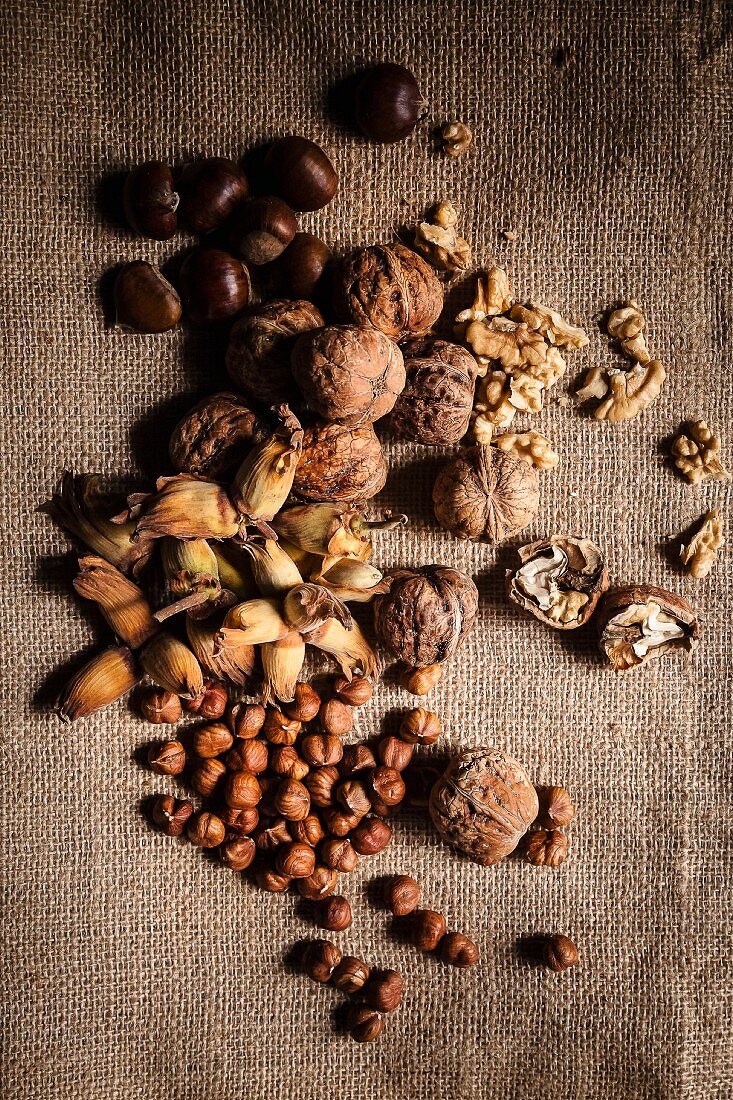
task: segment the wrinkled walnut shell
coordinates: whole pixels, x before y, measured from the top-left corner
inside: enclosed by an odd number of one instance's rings
[[[527,463],[489,446],[479,444],[465,449],[451,460],[439,473],[433,489],[434,512],[439,524],[457,537],[498,543],[516,534],[533,521],[539,506],[539,481],[536,469]]]
[[[437,664],[451,656],[474,621],[478,606],[478,592],[471,578],[458,570],[438,565],[430,565],[417,570],[398,571],[391,575],[389,592],[374,599],[374,618],[377,635],[391,656],[413,667],[422,667]]]
[[[417,339],[403,347],[407,377],[406,384],[393,409],[390,422],[393,429],[400,436],[426,445],[451,445],[456,443],[466,434],[472,409],[477,368],[476,361],[466,349],[446,341]]]
[[[405,383],[405,370],[401,350],[382,333],[371,329],[335,324],[304,334],[297,340],[292,353],[292,371],[299,388],[311,408],[324,419],[354,426],[374,422],[391,411]]]
[[[427,333],[439,318],[443,303],[442,286],[437,276],[424,259],[402,244],[388,246],[377,245],[356,250],[343,259],[334,277],[334,309],[341,320],[363,326],[371,326],[396,341]]]
[[[509,599],[552,628],[562,630],[577,629],[589,620],[608,584],[608,576],[603,557],[598,547],[588,539],[573,536],[557,535],[545,540],[539,540],[518,549],[520,566],[506,572],[506,586]],[[548,552],[554,550],[565,555],[566,563],[558,565],[556,574],[552,578],[556,591],[548,593],[550,607],[544,610],[522,584],[522,569],[529,563],[544,558],[549,562]],[[586,601],[565,621],[557,617],[561,602],[569,593],[571,597],[577,594]]]
[[[696,612],[684,598],[663,588],[652,585],[629,585],[611,589],[604,595],[595,617],[601,650],[605,653],[616,672],[625,672],[650,660],[658,659],[666,653],[679,648],[691,652],[698,645],[700,626]],[[665,616],[673,619],[679,632],[678,637],[665,637],[659,634],[659,643],[651,645],[644,653],[635,648],[645,644],[641,623],[625,624],[619,620],[630,614],[633,607],[647,608],[652,604],[658,606]]]
[[[248,396],[266,406],[292,402],[294,386],[290,362],[291,351],[298,336],[302,333],[321,326],[325,323],[319,311],[311,302],[303,300],[290,301],[277,300],[255,306],[235,323],[231,331],[226,356],[227,371],[234,382]]]
[[[305,431],[302,450],[296,472],[292,491],[305,500],[325,502],[351,502],[368,499],[378,493],[385,485],[387,474],[387,467],[381,445],[371,424],[355,427],[321,422]]]
[[[430,815],[437,830],[443,839],[478,863],[485,866],[495,864],[514,851],[539,811],[537,794],[524,768],[501,750],[494,748],[476,748],[464,752],[452,760],[445,773],[436,783],[431,792],[429,806]]]
[[[176,426],[170,439],[169,452],[172,464],[178,471],[217,479],[237,467],[249,449],[266,438],[269,430],[263,419],[247,407],[242,398],[231,392],[222,392],[203,399]]]

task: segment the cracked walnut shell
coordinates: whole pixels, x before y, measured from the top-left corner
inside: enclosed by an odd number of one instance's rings
[[[471,578],[458,570],[439,565],[429,565],[416,570],[402,570],[389,575],[389,591],[374,599],[374,619],[377,636],[392,657],[414,668],[436,665],[452,655],[475,620],[478,606],[478,592]]]
[[[539,481],[536,469],[524,461],[502,452],[493,447],[478,444],[467,448],[450,460],[437,476],[433,491],[434,512],[439,524],[458,537],[497,543],[518,533],[534,519],[539,506]]]
[[[415,252],[400,243],[392,246],[377,245],[358,249],[344,258],[334,276],[334,307],[340,320],[363,326],[373,327],[395,341],[427,333],[440,316],[443,304],[443,293],[440,281],[427,262]]]
[[[302,450],[295,473],[293,491],[303,499],[316,502],[339,502],[347,503],[369,499],[383,489],[387,475],[387,466],[380,442],[371,424],[354,427],[332,423],[321,422],[304,431]]]
[[[515,850],[539,811],[538,796],[525,770],[519,763],[497,748],[476,748],[464,752],[452,760],[444,775],[437,781],[431,792],[429,806],[432,821],[442,838],[475,861],[485,866],[496,864]]]
[[[228,392],[222,392],[203,399],[175,427],[169,443],[169,452],[172,464],[177,471],[217,479],[236,468],[252,446],[263,441],[269,433],[266,423],[260,416],[248,408],[241,396]]]
[[[650,660],[657,659],[669,652],[680,649],[690,652],[697,646],[700,632],[699,622],[695,611],[685,599],[665,589],[651,585],[630,585],[611,589],[603,597],[595,617],[601,650],[605,653],[616,672],[625,672]]]
[[[391,425],[398,435],[426,445],[451,445],[457,443],[466,433],[471,415],[476,375],[476,364],[471,354],[459,345],[436,339],[418,339],[403,345],[407,379],[404,389],[396,401],[390,420]]]
[[[466,124],[457,121],[444,124],[441,128],[440,134],[443,150],[448,156],[457,157],[468,149],[473,139],[472,131]]]
[[[231,331],[226,356],[226,368],[233,381],[251,398],[267,406],[277,405],[292,401],[293,385],[290,357],[296,338],[302,333],[323,326],[324,320],[320,312],[311,302],[304,300],[275,300],[254,307],[234,324]]]
[[[506,574],[507,593],[510,600],[553,628],[563,630],[576,629],[586,623],[593,613],[607,585],[607,572],[601,551],[590,539],[559,535],[545,540],[540,540],[519,548],[520,565]]]
[[[721,447],[720,440],[704,420],[699,420],[686,425],[685,430],[678,435],[672,445],[671,451],[675,466],[691,485],[696,485],[709,478],[720,480],[730,479],[730,475],[721,462],[719,456]]]
[[[725,545],[721,519],[718,510],[714,509],[704,516],[697,530],[686,545],[682,545],[680,551],[680,560],[686,565],[691,576],[696,579],[702,579],[709,574],[716,562],[719,550]]]
[[[340,325],[325,327],[303,335],[296,341],[292,354],[293,375],[309,406],[324,419],[350,425],[371,424],[391,411],[405,384],[405,367],[400,349],[382,333],[373,329]]]

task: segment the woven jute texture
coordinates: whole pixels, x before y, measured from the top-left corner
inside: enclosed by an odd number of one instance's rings
[[[662,444],[685,417],[706,417],[733,441],[731,250],[731,7],[723,0],[450,3],[400,0],[42,3],[5,1],[2,6],[2,267],[0,437],[4,576],[0,593],[3,746],[0,776],[3,881],[3,1096],[8,1100],[241,1100],[406,1100],[417,1097],[558,1100],[730,1097],[733,1092],[731,917],[730,557],[725,554],[708,580],[695,583],[675,566],[668,541],[713,505],[729,508],[729,485],[713,482],[694,492],[671,471]],[[145,798],[169,786],[142,768],[135,754],[150,732],[124,705],[65,728],[49,709],[64,675],[106,638],[101,623],[69,593],[75,555],[47,518],[34,513],[65,467],[145,480],[167,471],[166,436],[183,408],[224,383],[222,335],[185,328],[151,339],[120,334],[105,325],[103,273],[136,256],[166,261],[191,240],[159,245],[134,237],[105,215],[103,180],[146,158],[234,155],[293,130],[323,143],[340,169],[339,195],[325,211],[301,220],[339,248],[386,239],[442,195],[454,199],[480,266],[506,263],[520,298],[537,298],[587,326],[591,340],[534,424],[557,444],[562,464],[543,478],[541,511],[526,540],[562,529],[589,535],[605,547],[613,580],[652,581],[692,598],[705,622],[699,653],[618,680],[601,661],[590,631],[561,637],[505,603],[501,579],[512,549],[465,545],[438,530],[428,505],[432,480],[446,454],[384,438],[392,472],[377,505],[409,513],[412,526],[377,542],[379,565],[450,563],[471,572],[481,591],[480,619],[430,701],[448,730],[443,749],[498,743],[523,761],[536,781],[567,783],[578,806],[567,864],[554,873],[513,861],[485,870],[457,858],[415,813],[400,819],[392,847],[361,864],[345,885],[356,916],[342,946],[405,974],[407,996],[377,1044],[358,1047],[331,1025],[339,998],[288,967],[292,945],[317,932],[292,897],[263,895],[189,846],[154,834],[140,810]],[[604,425],[562,398],[587,366],[616,361],[595,319],[611,302],[636,295],[648,315],[649,345],[670,371],[659,402],[633,423]],[[334,115],[328,89],[362,65],[383,58],[409,63],[425,93],[427,116],[409,141],[379,148],[356,137]],[[430,904],[479,942],[482,961],[468,972],[453,971],[404,944],[368,894],[373,877],[396,871],[415,873]],[[528,964],[523,938],[548,930],[567,932],[580,944],[581,964],[561,977]],[[455,162],[434,150],[430,128],[453,117],[473,128],[475,148]],[[389,679],[356,721],[359,736],[377,732],[385,714],[412,701]],[[461,280],[448,294],[447,317],[470,299],[472,279]]]

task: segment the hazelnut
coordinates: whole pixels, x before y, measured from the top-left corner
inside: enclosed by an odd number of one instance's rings
[[[272,868],[264,867],[257,868],[256,877],[257,884],[263,889],[272,893],[282,893],[286,892],[293,881],[288,876],[284,875]]]
[[[258,780],[262,791],[262,796],[259,808],[262,814],[271,817],[277,816],[277,811],[274,801],[275,795],[280,782],[280,777],[271,772],[267,772],[258,776]]]
[[[142,163],[127,174],[123,188],[123,205],[126,219],[132,228],[143,236],[162,241],[169,240],[177,231],[177,210],[180,198],[174,189],[172,173],[169,166],[159,161]]]
[[[364,989],[364,996],[367,1003],[372,1008],[382,1012],[390,1012],[396,1009],[401,1002],[404,989],[404,982],[400,973],[392,969],[373,971]]]
[[[233,737],[227,726],[222,723],[213,723],[197,729],[193,734],[192,743],[193,752],[200,758],[214,758],[227,751],[233,745]]]
[[[535,518],[539,504],[539,480],[537,470],[531,465],[494,447],[479,444],[461,450],[439,473],[433,489],[434,512],[440,526],[460,538],[498,543],[519,533]]]
[[[273,851],[281,845],[290,843],[291,839],[288,822],[283,818],[262,820],[254,831],[253,838],[259,851]]]
[[[302,333],[323,325],[324,318],[313,304],[304,300],[288,301],[278,299],[267,303],[261,303],[246,312],[232,327],[226,354],[226,368],[233,381],[248,397],[268,407],[292,401],[294,386],[290,362],[291,351],[297,337]]]
[[[237,835],[246,835],[252,833],[257,827],[259,820],[259,811],[255,808],[239,809],[226,806],[220,815],[228,831]]]
[[[399,736],[405,742],[412,745],[421,745],[425,746],[434,744],[439,738],[442,732],[442,726],[437,715],[419,706],[406,713],[402,718],[399,730]]]
[[[262,730],[266,716],[265,708],[260,704],[249,704],[235,703],[229,711],[229,724],[235,737],[244,740],[256,737]]]
[[[347,779],[340,783],[336,790],[336,799],[346,811],[348,815],[354,816],[359,819],[369,812],[371,808],[370,797],[364,783],[357,779]]]
[[[443,667],[439,662],[426,666],[407,670],[402,681],[402,686],[412,694],[419,696],[427,695],[437,683],[442,679]]]
[[[371,698],[373,691],[370,681],[363,677],[353,677],[350,681],[342,676],[335,680],[333,686],[333,694],[342,702],[353,707],[358,707],[367,703]]]
[[[414,751],[413,745],[393,736],[383,737],[378,743],[377,750],[380,761],[389,768],[401,772],[409,765]]]
[[[387,847],[392,837],[392,830],[389,824],[378,817],[368,817],[361,820],[354,829],[351,837],[351,841],[356,851],[362,855],[377,854]]]
[[[233,249],[244,261],[253,266],[268,264],[278,258],[295,237],[298,226],[293,210],[282,200],[274,196],[263,196],[247,200],[238,206],[230,227],[230,238]]]
[[[250,809],[255,807],[260,800],[262,793],[257,777],[249,771],[242,770],[233,772],[227,778],[224,795],[227,805],[235,809]]]
[[[577,964],[579,957],[578,949],[572,939],[562,934],[554,934],[546,936],[543,943],[543,957],[546,964],[550,969],[556,972],[561,972]]]
[[[183,170],[180,180],[181,199],[180,216],[196,234],[204,235],[221,226],[229,216],[248,194],[248,183],[244,173],[235,162],[224,158],[213,157],[189,164]]]
[[[281,292],[292,298],[313,300],[316,296],[321,297],[325,287],[325,278],[333,258],[333,252],[321,239],[307,232],[299,232],[281,255],[275,266],[274,272],[277,285]]]
[[[381,799],[377,794],[372,791],[371,798],[371,803],[372,813],[381,818],[387,818],[393,816],[397,813],[399,805],[390,805]]]
[[[409,342],[403,348],[407,379],[405,387],[397,399],[390,418],[390,425],[397,435],[426,445],[440,446],[457,444],[467,432],[473,405],[477,366],[475,359],[465,348],[444,341],[427,338]]]
[[[279,708],[268,707],[263,727],[263,731],[268,741],[273,744],[284,745],[294,745],[300,732],[302,723],[298,720],[289,719]]]
[[[335,786],[339,781],[340,776],[337,768],[331,765],[312,770],[303,780],[309,793],[312,804],[317,807],[328,807],[332,804]]]
[[[170,740],[165,742],[152,744],[148,749],[147,758],[150,767],[157,775],[178,775],[184,770],[186,763],[186,752],[180,741]]]
[[[309,943],[303,957],[303,968],[306,974],[314,981],[325,983],[329,981],[334,970],[342,960],[342,953],[336,945],[326,940],[314,940]]]
[[[366,500],[378,493],[386,484],[387,466],[381,444],[371,424],[354,427],[334,423],[320,422],[305,430],[302,449],[295,475],[293,490],[301,498],[316,502],[328,502],[347,503]]]
[[[399,570],[389,577],[389,592],[374,599],[374,618],[377,635],[391,656],[412,666],[420,667],[441,662],[451,656],[473,624],[478,608],[478,593],[474,582],[466,574],[446,566],[428,565],[416,570]]]
[[[344,992],[351,994],[358,992],[369,979],[370,969],[361,959],[350,955],[344,955],[333,971],[330,980],[334,986]]]
[[[328,734],[338,738],[346,735],[353,727],[353,709],[338,699],[334,698],[322,703],[319,713],[319,722],[323,730]]]
[[[334,275],[334,309],[339,319],[351,324],[372,327],[395,341],[426,334],[439,318],[443,305],[443,289],[440,280],[427,262],[415,252],[400,243],[389,246],[378,245],[357,249],[342,260]]]
[[[332,734],[314,734],[304,737],[300,747],[305,760],[314,767],[320,767],[338,764],[343,756],[343,746],[339,737]]]
[[[392,807],[400,804],[405,797],[405,784],[399,771],[380,764],[371,775],[371,785],[379,800],[387,807]]]
[[[349,1028],[351,1037],[357,1042],[370,1042],[376,1040],[383,1030],[384,1020],[382,1013],[364,1004],[356,1004],[349,1010]]]
[[[563,786],[541,786],[536,788],[539,802],[539,811],[536,824],[547,829],[561,828],[569,825],[575,815],[575,809],[571,801],[569,793]]]
[[[321,864],[317,864],[313,873],[309,877],[297,880],[297,890],[306,900],[316,901],[328,896],[337,889],[339,877],[338,872]]]
[[[309,683],[299,682],[295,685],[293,701],[285,706],[285,711],[288,717],[304,723],[309,722],[315,718],[320,708],[321,698]]]
[[[116,322],[122,328],[145,334],[161,333],[170,329],[179,323],[182,315],[182,305],[178,293],[156,266],[146,261],[138,260],[125,264],[119,271],[114,284],[114,298]]]
[[[441,913],[427,909],[419,909],[414,911],[412,915],[411,930],[412,942],[419,949],[426,952],[435,950],[443,937],[446,933],[447,929],[445,917]]]
[[[347,776],[376,767],[376,761],[372,751],[366,744],[360,743],[359,744],[351,745],[344,747],[342,759],[339,768],[342,775]]]
[[[309,773],[309,766],[300,756],[296,748],[292,746],[277,745],[273,747],[270,757],[270,768],[276,775],[301,780]]]
[[[198,715],[203,719],[214,721],[222,717],[227,709],[228,699],[227,689],[223,684],[212,681],[207,681],[204,686],[204,691],[190,700],[186,701],[184,705],[187,712]]]
[[[320,850],[320,856],[326,866],[330,869],[347,873],[353,871],[358,862],[358,855],[347,838],[332,838],[324,840]]]
[[[217,788],[223,780],[226,773],[226,767],[218,758],[202,759],[191,774],[191,786],[202,797],[211,797]]]
[[[537,866],[546,866],[552,868],[558,868],[565,860],[568,853],[568,838],[561,829],[535,829],[526,836],[523,843],[523,852],[528,862]]]
[[[274,142],[266,154],[264,166],[274,193],[282,197],[296,211],[312,211],[320,209],[329,203],[337,191],[338,178],[332,163],[321,147],[303,136],[291,135]]]
[[[412,913],[416,908],[420,899],[420,888],[416,880],[408,876],[400,875],[392,878],[387,885],[386,894],[386,902],[389,909],[395,916],[402,917]]]
[[[302,820],[307,817],[310,811],[311,798],[308,790],[300,781],[292,779],[284,779],[277,788],[274,799],[274,803],[277,810],[282,816],[291,821]]]
[[[324,807],[321,812],[325,827],[332,836],[339,837],[344,837],[354,829],[361,819],[360,816],[347,811],[343,811],[338,807]]]
[[[180,294],[186,316],[196,324],[207,324],[227,319],[241,311],[247,303],[250,293],[250,282],[247,270],[240,260],[218,248],[205,247],[196,249],[189,254],[181,266],[179,274]]]
[[[438,952],[442,961],[450,965],[460,968],[467,968],[475,964],[479,958],[479,950],[476,944],[461,932],[450,932],[443,936],[438,946]]]
[[[325,833],[320,820],[317,815],[311,813],[305,818],[299,821],[289,823],[289,832],[293,839],[307,844],[314,848],[323,840]]]
[[[182,718],[182,708],[180,698],[172,692],[165,689],[153,686],[145,690],[140,696],[139,703],[140,714],[143,719],[154,724],[175,724]]]
[[[250,866],[254,859],[256,852],[255,842],[248,836],[242,836],[233,838],[224,842],[219,851],[220,857],[223,863],[232,870],[239,872]]]
[[[316,862],[314,849],[306,843],[300,842],[291,842],[280,847],[277,852],[276,859],[276,866],[280,873],[296,879],[306,878],[314,872]]]
[[[317,915],[317,922],[320,927],[332,931],[345,931],[352,925],[352,916],[350,904],[344,896],[334,895],[320,902]]]
[[[372,67],[363,74],[356,89],[355,102],[355,116],[358,126],[367,137],[378,143],[393,143],[404,139],[413,131],[418,120],[423,101],[416,79],[412,72],[403,66],[385,62]]]
[[[163,795],[158,797],[153,805],[151,814],[154,824],[168,836],[176,837],[181,836],[193,812],[193,804],[188,800],[180,800],[168,795]]]
[[[194,844],[206,848],[216,847],[224,841],[226,834],[225,825],[219,817],[209,812],[202,812],[193,817],[189,822],[187,830],[188,837]]]
[[[258,776],[267,769],[270,757],[267,743],[258,739],[240,741],[226,754],[225,761],[227,768],[231,771],[248,771]]]

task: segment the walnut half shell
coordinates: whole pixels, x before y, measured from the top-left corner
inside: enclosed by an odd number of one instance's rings
[[[611,589],[604,596],[596,616],[600,647],[608,658],[616,672],[624,672],[677,649],[692,651],[698,643],[700,631],[699,621],[693,608],[685,599],[665,589],[651,585],[630,585]]]
[[[584,625],[592,615],[601,596],[607,585],[607,572],[601,551],[590,539],[566,535],[557,535],[545,540],[540,540],[519,548],[520,566],[506,573],[507,594],[511,600],[551,627],[560,630],[572,630]]]

